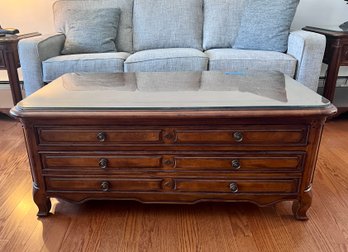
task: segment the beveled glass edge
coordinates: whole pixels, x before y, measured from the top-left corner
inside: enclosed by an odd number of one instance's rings
[[[82,111],[80,112],[87,111],[106,111],[104,110],[111,111],[166,111],[166,110],[170,111],[191,110],[193,111],[198,110],[203,111],[208,110],[212,111],[225,110],[235,111],[240,110],[296,110],[317,109],[321,109],[328,108],[333,103],[329,102],[330,103],[324,103],[321,105],[317,105],[313,106],[309,105],[283,106],[237,106],[230,107],[228,106],[207,106],[185,107],[144,107],[146,106],[138,107],[78,107],[39,107],[41,108],[33,107],[22,107],[18,104],[14,107],[19,111]]]

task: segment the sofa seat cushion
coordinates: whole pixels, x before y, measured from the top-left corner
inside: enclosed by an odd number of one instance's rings
[[[203,17],[203,0],[134,0],[133,23],[133,45],[135,51],[166,48],[191,48],[202,49]]]
[[[63,55],[54,57],[48,59],[42,63],[43,71],[43,82],[49,82],[53,80],[66,73],[77,72],[123,72],[124,62],[129,55],[129,53],[121,52],[112,52],[108,53],[82,54]]]
[[[294,77],[297,63],[297,60],[291,56],[283,53],[270,51],[249,50],[229,49],[214,49],[205,51],[206,54],[209,58],[209,70],[218,71],[234,71],[257,70],[266,70],[279,71],[283,73],[288,75],[293,78]]]
[[[202,52],[196,49],[186,48],[170,48],[166,49],[159,49],[140,51],[128,57],[125,63],[124,68],[125,72],[161,72],[184,71],[202,71],[207,70],[208,61],[208,57]]]

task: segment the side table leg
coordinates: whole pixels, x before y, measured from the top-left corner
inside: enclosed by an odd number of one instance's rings
[[[304,192],[299,200],[296,200],[293,202],[292,209],[294,216],[297,220],[308,220],[307,212],[311,205],[312,201],[312,196],[311,187]]]
[[[51,208],[51,203],[50,198],[46,197],[46,195],[42,193],[37,185],[38,184],[33,183],[33,198],[36,205],[38,206],[39,210],[37,214],[38,217],[45,217],[49,215],[49,212]]]
[[[18,78],[18,77],[17,73],[11,73],[10,70],[7,70],[8,72],[9,79],[11,91],[13,103],[15,105],[20,101],[23,99],[21,91],[20,82]],[[14,76],[11,76],[12,75]]]
[[[17,43],[12,43],[14,44],[9,45],[4,54],[4,57],[10,85],[12,96],[13,102],[15,106],[19,101],[23,99],[17,70],[18,66],[17,45]]]
[[[336,85],[340,64],[339,57],[340,59],[340,52],[341,48],[337,46],[332,46],[332,52],[333,50],[331,57],[329,65],[328,63],[328,68],[325,83],[324,89],[323,96],[332,102],[334,100]]]

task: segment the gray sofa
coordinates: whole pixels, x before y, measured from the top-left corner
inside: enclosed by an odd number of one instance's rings
[[[325,47],[325,36],[304,31],[294,31],[287,35],[287,47],[284,52],[268,50],[235,48],[235,43],[246,11],[250,0],[130,0],[74,1],[62,0],[56,2],[53,6],[54,15],[57,34],[40,36],[21,40],[19,44],[19,55],[23,73],[25,92],[29,95],[47,83],[68,72],[120,72],[173,71],[204,71],[208,70],[221,71],[270,70],[280,71],[290,76],[313,90],[317,90],[322,59]],[[98,8],[120,8],[120,16],[115,40],[116,50],[103,52],[67,54],[61,55],[66,40],[66,21],[69,10],[74,9],[82,10]],[[88,27],[88,17],[86,17],[86,26]],[[271,22],[268,20],[259,22]],[[90,34],[91,30],[85,33]]]

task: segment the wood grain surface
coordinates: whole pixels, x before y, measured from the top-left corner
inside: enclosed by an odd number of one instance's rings
[[[270,207],[260,208],[252,204],[244,203],[202,203],[194,205],[149,205],[124,201],[93,201],[82,204],[73,204],[56,199],[52,199],[52,215],[48,218],[36,218],[37,208],[32,199],[32,181],[21,127],[19,123],[0,114],[0,251],[162,251],[348,251],[348,117],[344,116],[328,122],[325,127],[313,187],[313,203],[308,213],[310,221],[304,222],[295,221],[291,213],[291,202],[282,202]]]

